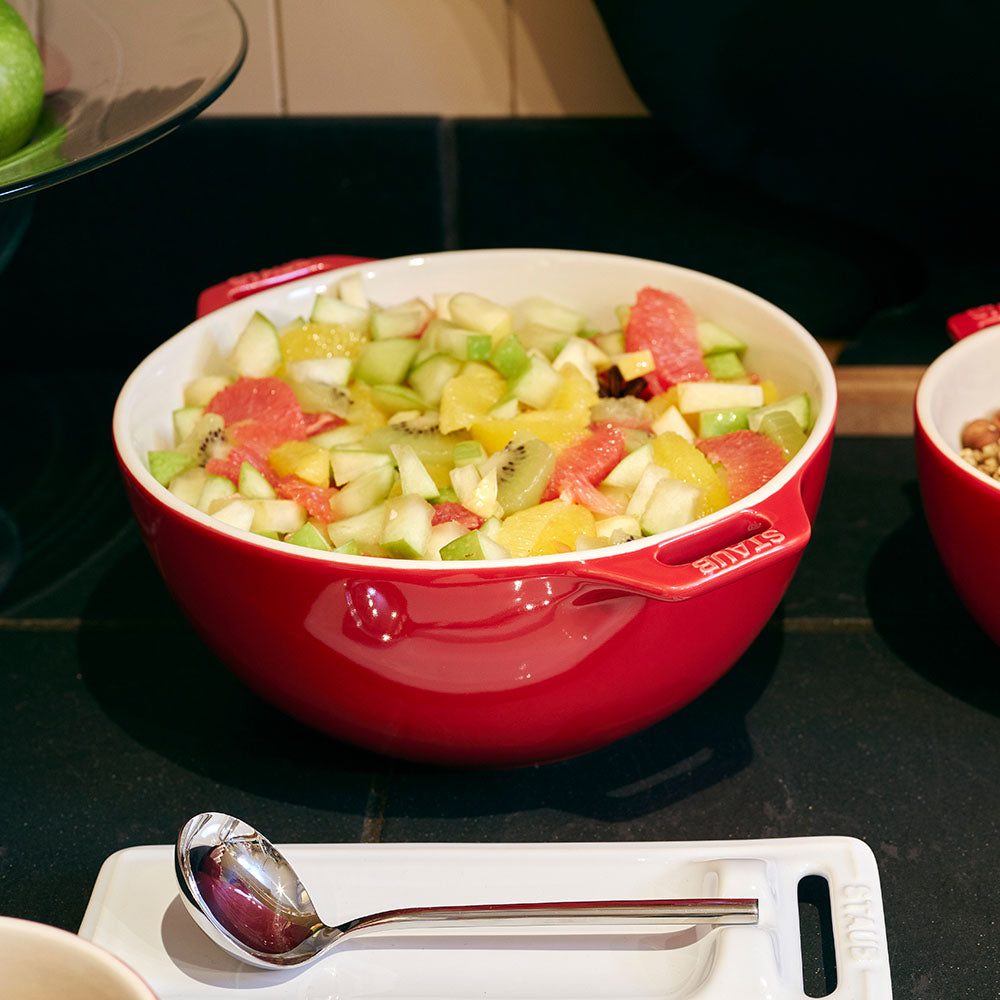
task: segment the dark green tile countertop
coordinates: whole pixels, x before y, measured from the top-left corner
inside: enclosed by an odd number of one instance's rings
[[[777,301],[823,337],[845,344],[842,364],[923,366],[946,346],[942,323],[949,313],[997,296],[985,259],[968,270],[892,245],[891,238],[782,208],[694,168],[647,122],[453,123],[428,121],[197,121],[139,154],[36,196],[27,233],[0,279],[0,406],[8,444],[0,501],[19,531],[22,557],[0,600],[0,912],[77,929],[102,862],[122,847],[172,842],[185,818],[208,808],[240,814],[280,842],[461,842],[690,840],[845,835],[865,840],[879,861],[896,997],[982,998],[1000,995],[1000,941],[996,932],[1000,729],[999,655],[958,606],[938,563],[921,513],[911,440],[905,436],[839,435],[815,532],[792,585],[769,625],[729,674],[693,704],[645,732],[578,760],[513,771],[471,773],[381,759],[302,729],[247,693],[204,648],[170,601],[131,523],[112,454],[109,414],[130,367],[192,316],[198,291],[229,276],[317,252],[384,256],[464,246],[551,245],[637,253],[720,273]]]

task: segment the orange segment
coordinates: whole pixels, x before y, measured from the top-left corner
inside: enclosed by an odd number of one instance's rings
[[[595,519],[591,511],[580,505],[559,500],[554,500],[523,509],[506,517],[497,533],[496,540],[508,550],[513,557],[520,557],[553,554],[573,550],[577,539],[581,535],[592,537],[596,534]]]
[[[703,490],[703,500],[696,516],[703,517],[727,505],[730,501],[726,487],[713,466],[701,451],[678,434],[668,431],[657,436],[652,442],[653,457],[655,462],[668,470],[673,477],[699,487]]]
[[[518,430],[530,432],[548,444],[554,451],[558,452],[579,441],[586,434],[588,419],[570,411],[537,410],[523,413],[511,418],[497,419],[484,417],[473,421],[469,428],[470,435],[482,444],[486,451],[490,454],[505,448]]]
[[[385,413],[375,404],[371,385],[359,380],[352,383],[351,388],[351,402],[348,409],[347,418],[348,423],[363,427],[366,434],[386,424],[387,420]]]
[[[676,386],[672,386],[665,391],[652,397],[648,401],[648,406],[650,414],[652,420],[654,420],[672,406],[677,406],[678,400],[678,391]]]
[[[481,417],[500,399],[506,388],[506,380],[494,370],[485,366],[470,366],[462,373],[446,381],[439,406],[439,426],[442,433],[446,434],[469,428],[471,424]]]
[[[590,382],[575,365],[566,365],[563,370],[562,382],[555,395],[548,405],[548,409],[586,415],[588,423],[590,408],[597,403],[599,396],[597,391]]]
[[[280,336],[281,351],[285,363],[302,360],[335,357],[356,357],[361,346],[368,338],[364,329],[316,322],[304,322],[284,330]]]
[[[279,476],[296,476],[312,486],[329,487],[330,467],[330,453],[322,447],[307,441],[288,441],[273,449],[268,455],[268,462]]]

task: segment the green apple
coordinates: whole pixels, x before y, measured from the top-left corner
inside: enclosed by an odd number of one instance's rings
[[[42,61],[31,33],[18,13],[4,0],[0,0],[0,159],[5,158],[25,145],[31,137],[41,113],[44,94],[44,75]]]

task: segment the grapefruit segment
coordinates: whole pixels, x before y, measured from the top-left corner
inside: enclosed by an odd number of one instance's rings
[[[305,509],[309,515],[325,524],[333,521],[333,514],[329,500],[339,491],[334,487],[321,487],[310,484],[295,476],[289,476],[277,480],[274,484],[275,490],[280,498],[293,500]]]
[[[307,435],[307,423],[300,405],[291,386],[278,377],[252,378],[243,377],[216,393],[207,406],[207,412],[217,413],[222,417],[227,427],[233,424],[250,421],[266,425],[280,439],[278,443],[288,440],[303,440]]]
[[[484,519],[460,503],[449,501],[435,504],[432,519],[432,526],[448,522],[455,522],[470,530],[475,530],[482,526]]]
[[[600,515],[611,516],[622,512],[621,504],[601,492],[597,487],[624,456],[623,435],[618,428],[611,426],[602,426],[593,430],[580,442],[570,446],[558,454],[552,476],[541,498],[541,503],[558,498],[583,505]]]
[[[237,443],[228,452],[225,457],[213,457],[206,464],[206,468],[209,473],[227,478],[237,485],[239,481],[240,469],[243,462],[247,462],[263,475],[273,487],[278,477],[268,464],[265,458],[253,449],[241,445]]]
[[[696,441],[697,446],[711,462],[721,464],[725,471],[731,503],[735,502],[760,488],[784,467],[785,459],[781,446],[766,436],[749,430],[737,430],[715,437]]]
[[[626,352],[649,350],[655,362],[655,370],[645,375],[648,389],[653,395],[661,393],[678,382],[706,380],[711,377],[704,363],[697,333],[697,317],[689,305],[679,295],[650,287],[641,289],[630,311],[625,333]]]

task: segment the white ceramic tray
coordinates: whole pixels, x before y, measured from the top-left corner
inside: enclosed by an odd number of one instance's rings
[[[881,891],[875,859],[866,844],[848,837],[686,843],[342,845],[279,845],[309,888],[320,915],[330,924],[384,909],[416,905],[584,899],[727,896],[759,898],[760,917],[758,925],[610,933],[605,927],[555,935],[552,928],[524,929],[501,936],[485,931],[382,935],[349,940],[314,965],[294,972],[257,970],[226,956],[203,935],[184,910],[174,881],[172,847],[154,846],[126,849],[108,857],[99,875],[79,933],[119,956],[143,976],[161,1000],[207,1000],[242,994],[255,1000],[328,1000],[343,998],[582,1000],[649,998],[719,1000],[799,1000],[803,997],[797,885],[804,876],[821,875],[829,882],[837,969],[836,1000],[892,1000]]]

